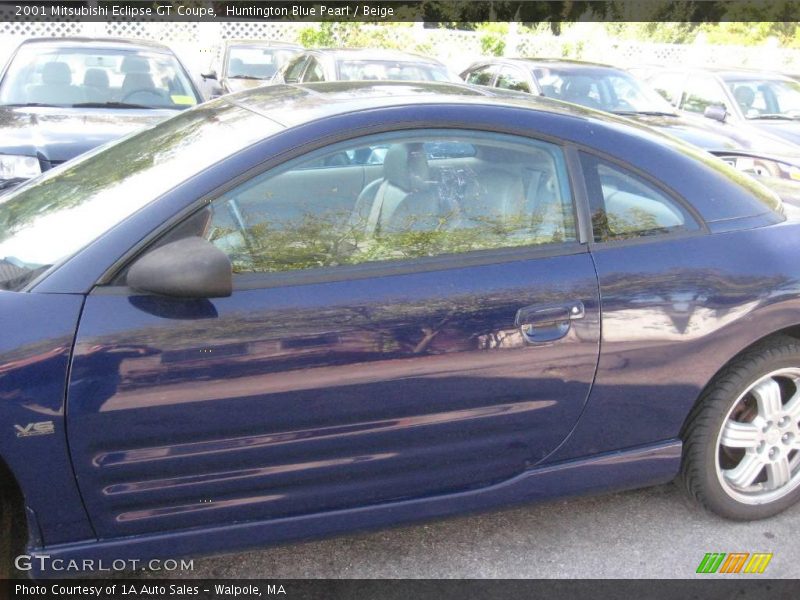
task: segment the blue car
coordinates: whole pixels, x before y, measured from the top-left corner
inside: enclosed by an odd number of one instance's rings
[[[4,500],[28,541],[16,564],[38,576],[122,561],[234,550],[550,498],[647,486],[679,479],[702,506],[731,519],[760,519],[781,512],[800,497],[800,224],[786,217],[775,195],[747,176],[689,145],[623,119],[571,105],[458,84],[338,82],[265,87],[230,95],[192,109],[22,185],[0,202],[0,439]]]

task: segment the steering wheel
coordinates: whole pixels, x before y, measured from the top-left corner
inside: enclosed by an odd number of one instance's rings
[[[131,91],[121,97],[121,102],[126,102],[132,97],[138,94],[143,94],[151,96],[156,98],[159,100],[164,100],[163,95],[159,92],[151,88],[139,88]]]
[[[617,108],[615,109],[625,111],[635,111],[634,107],[631,103],[626,100],[622,99],[618,99]]]

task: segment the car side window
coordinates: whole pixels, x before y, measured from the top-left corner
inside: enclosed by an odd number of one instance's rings
[[[320,82],[325,80],[324,73],[322,66],[318,60],[311,58],[303,76],[303,82]]]
[[[286,68],[284,79],[286,83],[297,83],[302,73],[308,59],[308,56],[301,56],[294,59]]]
[[[562,149],[554,144],[487,132],[418,131],[376,135],[318,150],[238,186],[212,202],[204,236],[229,255],[236,273],[276,272],[418,258],[493,249],[561,243],[577,240],[573,206]],[[382,165],[366,160],[380,149]]]
[[[616,164],[608,162],[589,154],[581,153],[581,160],[587,186],[595,242],[600,242],[679,232],[696,231],[700,229],[698,223],[680,203],[654,184]]]
[[[485,65],[470,72],[466,78],[466,82],[470,84],[486,86],[491,86],[497,69],[496,65]]]
[[[495,86],[499,88],[512,90],[531,93],[530,86],[523,72],[516,68],[512,67],[503,67],[500,72]]]
[[[706,108],[713,105],[719,106],[723,106],[726,110],[730,110],[726,96],[722,87],[717,81],[710,77],[702,76],[693,76],[688,79],[682,107],[682,110],[703,114]]]

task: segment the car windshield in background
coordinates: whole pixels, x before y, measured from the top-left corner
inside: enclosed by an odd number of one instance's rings
[[[445,67],[432,64],[396,61],[372,60],[344,60],[338,62],[339,80],[396,80],[419,81],[453,81],[453,78]]]
[[[581,105],[599,110],[623,114],[627,113],[646,114],[675,114],[674,108],[660,96],[635,79],[624,73],[597,69],[579,69],[535,68],[534,73],[544,96]]]
[[[300,50],[288,48],[279,48],[261,47],[249,45],[231,46],[228,52],[226,76],[231,78],[252,79],[269,79],[289,60],[298,54]]]
[[[40,47],[35,44],[20,48],[0,85],[0,105],[25,105],[66,106],[98,105],[114,108],[132,107],[182,109],[197,104],[198,100],[185,72],[174,56],[168,53],[129,49],[112,49],[77,47]]]
[[[789,120],[800,119],[800,82],[776,79],[771,80],[757,79],[746,80],[740,79],[733,79],[724,81],[747,119],[784,119]]]
[[[66,258],[173,187],[175,183],[189,178],[226,157],[279,129],[273,122],[246,110],[225,103],[206,105],[173,118],[102,150],[98,149],[17,189],[0,200],[0,289],[19,290],[44,270]]]

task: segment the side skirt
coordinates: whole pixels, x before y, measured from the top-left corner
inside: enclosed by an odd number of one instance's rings
[[[679,439],[532,469],[508,480],[489,487],[457,493],[280,519],[239,523],[230,525],[50,546],[28,551],[32,558],[32,577],[62,577],[82,574],[67,568],[71,561],[80,566],[92,560],[95,568],[101,565],[107,568],[116,560],[167,558],[228,552],[285,542],[306,540],[352,531],[383,527],[511,505],[593,493],[618,491],[669,482],[679,471],[682,444]]]

